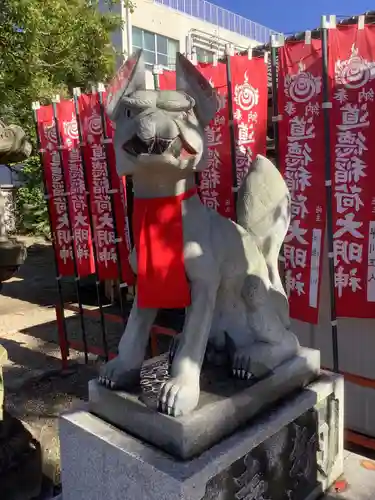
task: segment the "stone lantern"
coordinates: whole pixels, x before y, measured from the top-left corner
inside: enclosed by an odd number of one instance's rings
[[[0,290],[3,281],[10,279],[24,261],[26,256],[26,250],[24,245],[7,235],[5,220],[5,200],[0,189]],[[32,149],[31,144],[27,141],[25,133],[23,129],[16,125],[6,125],[0,121],[0,165],[16,162],[20,162],[30,156]]]

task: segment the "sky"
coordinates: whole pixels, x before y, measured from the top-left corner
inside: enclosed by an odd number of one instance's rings
[[[261,0],[211,0],[211,2],[243,16],[253,21],[257,22],[277,31],[287,34],[308,30],[318,27],[320,23],[321,16],[325,14],[333,14],[340,16],[349,17],[353,15],[358,15],[370,10],[375,10],[375,0]]]

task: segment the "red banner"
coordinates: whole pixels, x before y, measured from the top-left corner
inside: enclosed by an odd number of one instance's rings
[[[94,263],[92,251],[92,247],[90,223],[86,195],[86,189],[79,145],[79,138],[74,106],[73,100],[58,102],[56,106],[57,110],[57,120],[62,146],[62,158],[67,190],[69,194],[68,198],[68,204],[73,235],[74,243],[74,248],[77,266],[77,272],[80,277],[88,276],[94,272]]]
[[[375,142],[373,136],[373,129],[375,122],[375,25],[368,25],[361,29],[356,25],[349,25],[329,30],[329,68],[330,96],[333,108],[331,114],[331,134],[334,246],[335,285],[338,317],[375,318],[375,170],[373,165],[375,154]]]
[[[61,164],[56,135],[55,123],[53,117],[53,111],[52,106],[43,106],[36,110],[38,132],[40,143],[46,187],[47,196],[50,212],[50,219],[52,235],[54,242],[59,276],[69,276],[74,275],[74,266],[71,235],[68,220],[64,184],[63,170]]]
[[[249,60],[247,56],[236,55],[230,58],[233,95],[233,113],[236,141],[236,151],[237,185],[240,186],[252,162],[258,154],[266,155],[267,113],[268,115],[268,86],[267,65],[264,58],[254,58]]]
[[[119,177],[117,172],[116,163],[116,156],[113,144],[113,139],[115,130],[114,125],[106,114],[106,122],[107,134],[110,141],[108,149],[108,158],[110,171],[112,172],[112,183],[115,190],[114,197],[115,213],[116,218],[121,240],[120,249],[120,257],[123,276],[123,280],[130,286],[135,284],[135,277],[129,262],[129,257],[132,250],[129,219],[128,216],[128,208],[126,193],[126,176]],[[104,94],[104,100],[106,100],[106,94]]]
[[[320,40],[312,40],[310,45],[303,42],[289,42],[279,49],[278,105],[281,116],[279,123],[279,154],[280,170],[285,179],[291,194],[291,222],[284,246],[286,288],[289,297],[291,318],[300,320],[314,324],[318,323],[320,281],[321,277],[323,245],[324,241],[326,205],[325,197],[324,126],[322,110],[322,53]]]
[[[205,130],[207,140],[208,150],[207,159],[208,165],[207,169],[200,174],[200,196],[202,201],[206,206],[215,210],[223,216],[234,219],[235,215],[234,199],[232,190],[233,184],[231,152],[230,147],[229,113],[228,108],[228,94],[226,70],[226,64],[220,63],[215,65],[200,63],[198,69],[217,91],[218,104],[217,109],[217,113]]]
[[[134,284],[134,277],[129,264],[129,255],[130,243],[128,222],[126,216],[126,200],[124,186],[124,179],[119,179],[116,169],[114,149],[111,143],[108,149],[109,165],[107,166],[105,146],[103,140],[102,125],[100,111],[99,95],[97,93],[88,95],[80,95],[79,100],[79,112],[84,145],[84,155],[90,194],[92,216],[97,256],[98,275],[100,280],[118,279],[118,269],[114,221],[109,190],[108,166],[111,174],[115,215],[119,232],[118,236],[119,240],[118,245],[122,271],[122,280],[129,285]],[[108,119],[107,128],[108,134],[112,139],[113,131],[111,123]]]
[[[165,71],[165,70],[160,74],[158,75],[159,87],[160,90],[176,90],[176,73],[173,71]]]

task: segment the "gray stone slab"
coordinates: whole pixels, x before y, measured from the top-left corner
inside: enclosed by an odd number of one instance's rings
[[[94,380],[89,383],[89,408],[91,412],[119,428],[155,445],[180,459],[188,459],[206,450],[251,420],[254,416],[270,407],[275,403],[294,391],[304,387],[320,374],[320,355],[318,350],[303,349],[300,355],[278,367],[272,375],[255,383],[235,380],[222,370],[213,368],[204,370],[201,379],[201,395],[198,408],[191,414],[177,419],[157,412],[156,399],[160,386],[168,377],[168,365],[166,357],[155,358],[145,363],[142,373],[141,389],[133,393],[121,391],[110,391]]]
[[[62,492],[64,500],[248,500],[316,500],[343,472],[343,377],[324,373],[319,379],[273,410],[257,418],[247,427],[237,432],[194,459],[182,462],[151,445],[114,427],[86,411],[78,411],[62,416],[60,422],[61,463],[62,467]]]

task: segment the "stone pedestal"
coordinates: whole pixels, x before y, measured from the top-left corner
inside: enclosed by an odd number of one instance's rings
[[[273,408],[276,403],[292,392],[301,389],[318,377],[320,370],[320,351],[302,348],[300,354],[282,364],[270,375],[259,381],[251,381],[236,380],[221,367],[205,366],[201,375],[201,389],[198,407],[190,414],[179,418],[170,417],[157,411],[157,397],[161,384],[169,378],[168,361],[167,355],[153,358],[145,362],[142,370],[140,387],[132,392],[109,390],[94,380],[89,383],[89,410],[97,416],[119,428],[148,442],[180,459],[190,459],[206,450],[234,432],[241,426],[247,424],[255,415],[269,408]]]
[[[179,500],[314,500],[342,474],[343,466],[343,380],[340,376],[323,373],[317,380],[261,414],[249,424],[190,461],[181,461],[145,442],[116,428],[90,413],[85,409],[61,417],[60,429],[63,500]]]

